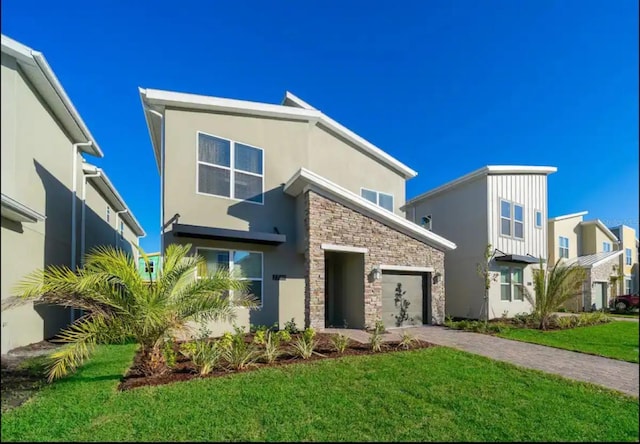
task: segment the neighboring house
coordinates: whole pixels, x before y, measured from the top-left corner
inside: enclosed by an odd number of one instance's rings
[[[638,240],[634,229],[625,225],[621,225],[616,227],[610,227],[611,232],[615,235],[619,243],[619,248],[622,252],[619,258],[619,270],[621,270],[619,281],[618,295],[627,294],[631,294],[640,292],[639,270],[638,250],[637,246]]]
[[[550,265],[554,265],[560,259],[568,265],[576,264],[584,268],[587,274],[583,289],[582,296],[569,301],[564,305],[569,309],[578,311],[582,310],[601,309],[607,306],[611,294],[610,287],[613,278],[614,282],[620,271],[620,257],[623,252],[619,249],[618,238],[598,219],[586,221],[582,219],[588,212],[585,211],[556,217],[548,219],[548,239],[549,261]]]
[[[454,317],[475,318],[510,316],[523,312],[529,312],[532,308],[525,296],[525,288],[533,293],[532,270],[539,266],[540,259],[547,260],[547,176],[558,170],[554,167],[538,166],[510,166],[500,165],[481,168],[409,200],[404,207],[408,219],[456,243],[457,249],[445,255],[446,283],[446,313]],[[478,273],[478,267],[486,261],[485,253],[489,244],[491,256],[489,263],[490,285],[487,304],[484,299],[485,291],[484,279]]]
[[[193,244],[193,250],[207,259],[207,272],[224,266],[242,274],[261,307],[248,313],[240,309],[238,325],[284,323],[294,318],[298,326],[307,325],[320,329],[333,326],[364,327],[380,319],[388,326],[444,322],[444,255],[456,245],[440,236],[406,221],[400,208],[404,205],[406,180],[416,176],[416,172],[289,92],[279,105],[140,88],[141,99],[161,180],[162,249],[169,243]],[[221,323],[211,326],[215,335],[230,327]]]
[[[99,244],[108,243],[126,248],[131,252],[131,245],[145,233],[132,216],[124,216],[124,239],[118,239],[118,223],[104,221],[106,204],[110,204],[115,212],[128,209],[105,175],[102,179],[86,176],[83,155],[102,157],[102,151],[68,97],[42,54],[2,35],[1,107],[1,178],[2,206],[1,294],[3,301],[12,295],[15,284],[30,272],[51,265],[62,265],[74,268],[82,264],[82,252]],[[2,310],[2,333],[1,352],[52,337],[73,320],[76,313],[68,309],[56,306],[30,304]],[[85,186],[85,177],[90,185]]]
[[[147,253],[148,263],[145,262],[144,258],[138,256],[138,271],[141,277],[146,281],[156,281],[160,265],[161,254],[159,251],[154,253]]]

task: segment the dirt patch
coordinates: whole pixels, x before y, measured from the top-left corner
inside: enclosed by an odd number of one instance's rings
[[[61,346],[46,340],[14,349],[0,358],[0,375],[2,380],[1,389],[1,409],[3,413],[21,405],[29,399],[41,388],[46,384],[45,357]]]
[[[398,341],[384,343],[381,352],[373,352],[368,344],[364,344],[351,340],[343,353],[336,352],[331,341],[333,334],[325,333],[318,333],[316,337],[318,344],[313,355],[308,359],[303,359],[295,354],[291,343],[282,345],[283,354],[273,363],[259,362],[252,366],[243,370],[217,369],[205,376],[201,376],[197,371],[193,363],[186,357],[178,352],[176,365],[167,373],[161,376],[151,377],[144,376],[141,370],[142,358],[140,353],[136,353],[133,364],[119,385],[118,390],[128,390],[140,387],[161,385],[198,378],[211,378],[228,376],[232,374],[248,372],[264,368],[285,366],[311,362],[319,360],[341,358],[346,356],[363,355],[405,350],[405,348],[400,347]],[[410,347],[410,350],[432,347],[436,345],[416,339]],[[253,335],[247,334],[244,341],[248,343],[253,341]],[[296,335],[292,335],[292,342],[296,340]],[[179,348],[179,343],[176,347],[177,352]]]

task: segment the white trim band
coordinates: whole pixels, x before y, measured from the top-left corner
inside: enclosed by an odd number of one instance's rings
[[[355,253],[368,253],[368,248],[361,247],[347,246],[338,245],[322,243],[321,245],[321,249],[328,251],[348,252]]]
[[[432,267],[410,266],[385,265],[384,265],[384,264],[379,266],[380,270],[393,271],[397,271],[418,272],[433,272],[436,270]]]

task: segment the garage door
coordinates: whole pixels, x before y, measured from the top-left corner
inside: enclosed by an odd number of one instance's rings
[[[416,325],[421,325],[428,322],[429,317],[428,308],[430,304],[428,300],[427,273],[416,274],[395,272],[384,272],[382,276],[382,319],[385,327],[398,327]]]

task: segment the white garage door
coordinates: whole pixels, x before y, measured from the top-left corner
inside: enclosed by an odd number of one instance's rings
[[[415,274],[392,272],[384,272],[382,276],[382,319],[385,327],[399,327],[415,325],[421,325],[428,322],[428,316],[425,309],[428,305],[426,294],[427,293],[425,283],[429,281],[426,274]]]

